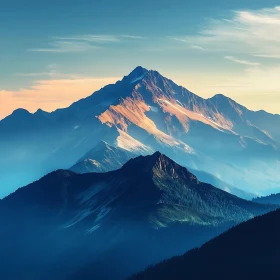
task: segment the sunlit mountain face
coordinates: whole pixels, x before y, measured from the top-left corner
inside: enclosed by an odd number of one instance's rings
[[[78,174],[68,170],[57,170],[45,176],[39,180],[16,191],[0,201],[0,245],[1,249],[0,260],[0,268],[2,279],[124,279],[152,264],[175,255],[181,254],[190,249],[201,244],[232,226],[261,214],[276,209],[276,206],[259,204],[238,198],[211,185],[201,182],[189,171],[161,153],[157,152],[149,156],[140,156],[130,160],[119,169],[111,172]]]
[[[209,99],[204,99],[177,85],[156,71],[150,71],[138,66],[130,74],[114,84],[105,87],[86,98],[73,103],[70,107],[49,113],[39,110],[34,115],[21,108],[0,122],[0,174],[1,196],[3,197],[23,185],[29,183],[51,171],[60,168],[67,169],[75,164],[98,143],[103,140],[112,146],[137,155],[145,155],[160,151],[184,166],[189,167],[194,172],[204,172],[225,183],[224,189],[233,193],[236,188],[251,196],[264,195],[280,191],[279,154],[280,131],[279,133],[280,116],[267,113],[263,111],[253,112],[223,95],[217,95]]]

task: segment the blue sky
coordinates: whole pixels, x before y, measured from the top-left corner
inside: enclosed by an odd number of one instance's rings
[[[39,107],[50,111],[58,107],[64,107],[79,98],[86,96],[108,82],[112,82],[126,74],[138,65],[157,70],[201,96],[209,97],[217,93],[224,93],[254,110],[263,109],[276,113],[280,113],[277,105],[280,101],[280,84],[277,83],[280,66],[280,8],[277,8],[277,1],[268,0],[264,1],[238,0],[234,1],[202,0],[193,1],[179,0],[149,0],[135,1],[131,0],[59,1],[12,0],[1,3],[0,16],[0,119],[18,107],[25,107],[33,112]]]

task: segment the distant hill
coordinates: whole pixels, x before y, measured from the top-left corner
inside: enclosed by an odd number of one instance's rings
[[[209,183],[210,184],[220,189],[237,196],[241,198],[250,200],[254,197],[257,196],[251,193],[247,192],[246,192],[239,188],[237,188],[221,180],[215,176],[206,172],[201,171],[192,169],[189,169],[200,181]]]
[[[252,201],[258,203],[267,204],[271,204],[280,205],[280,194],[272,194],[268,196],[254,198]]]

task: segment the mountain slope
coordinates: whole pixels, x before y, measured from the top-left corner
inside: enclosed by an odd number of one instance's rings
[[[136,155],[130,152],[117,147],[110,146],[107,142],[102,141],[98,144],[81,158],[77,163],[70,168],[71,171],[78,173],[101,172],[106,172],[118,169],[130,159],[136,156]],[[192,173],[196,175],[201,182],[205,182],[225,191],[232,194],[245,199],[253,199],[254,195],[241,190],[230,185],[220,180],[214,176],[205,172],[200,171],[196,170],[191,170]]]
[[[280,228],[278,222],[280,218],[280,210],[278,210],[253,219],[239,225],[205,244],[199,249],[193,250],[180,257],[176,257],[151,268],[130,279],[137,280],[164,279],[174,279],[178,280],[182,279],[245,279],[275,279],[278,277],[280,261],[279,256],[280,244],[279,240]]]
[[[252,201],[257,203],[268,204],[280,205],[280,194],[271,194],[271,195],[263,197],[258,197],[253,199]]]
[[[115,170],[121,168],[123,164],[127,162],[127,161],[135,156],[134,154],[128,151],[118,148],[111,146],[107,142],[102,141],[99,143],[82,157],[77,163],[70,168],[71,171],[78,173],[101,172],[106,172]]]
[[[19,186],[32,181],[57,168],[67,168],[76,162],[95,145],[102,140],[111,145],[119,147],[137,154],[145,154],[158,150],[185,166],[212,174],[228,184],[252,193],[260,195],[270,194],[272,190],[280,189],[279,161],[280,157],[279,148],[280,137],[278,131],[280,116],[262,112],[253,112],[222,95],[217,95],[209,99],[204,99],[179,86],[156,71],[149,71],[141,67],[138,67],[116,84],[106,86],[85,99],[81,99],[67,108],[48,113],[39,110],[35,113],[31,114],[25,110],[17,110],[11,115],[0,121],[0,184],[6,188],[1,191],[3,196],[13,191]]]
[[[202,171],[189,169],[201,182],[206,182],[220,189],[239,197],[244,199],[251,200],[251,199],[256,196],[252,194],[244,191],[229,184],[224,182],[218,178],[213,175]]]
[[[103,279],[122,279],[150,264],[172,256],[199,245],[231,226],[254,216],[271,210],[276,207],[258,204],[241,199],[204,183],[199,182],[194,175],[165,156],[158,152],[150,156],[141,156],[130,160],[119,170],[103,173],[78,174],[68,170],[58,170],[27,186],[20,189],[0,201],[0,245],[1,249],[0,260],[0,269],[4,279],[66,279],[79,279],[82,274],[84,278]],[[138,251],[138,258],[132,257]]]

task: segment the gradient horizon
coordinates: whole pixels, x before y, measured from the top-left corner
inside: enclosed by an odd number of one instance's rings
[[[138,4],[125,0],[118,4],[111,0],[104,2],[94,3],[90,1],[70,2],[50,0],[46,3],[38,3],[32,0],[22,3],[18,0],[14,0],[4,4],[0,12],[0,33],[2,37],[0,48],[0,62],[2,66],[0,70],[0,120],[19,107],[34,112],[40,108],[47,111],[69,106],[72,102],[89,95],[107,84],[115,82],[131,72],[138,65],[155,70],[198,95],[205,98],[221,93],[231,98],[252,110],[263,109],[272,113],[279,113],[280,87],[278,73],[280,69],[280,9],[277,5],[277,1],[245,1],[237,0],[232,3],[222,3],[217,0],[208,1],[202,0],[191,3],[181,0],[150,1],[145,0]]]

